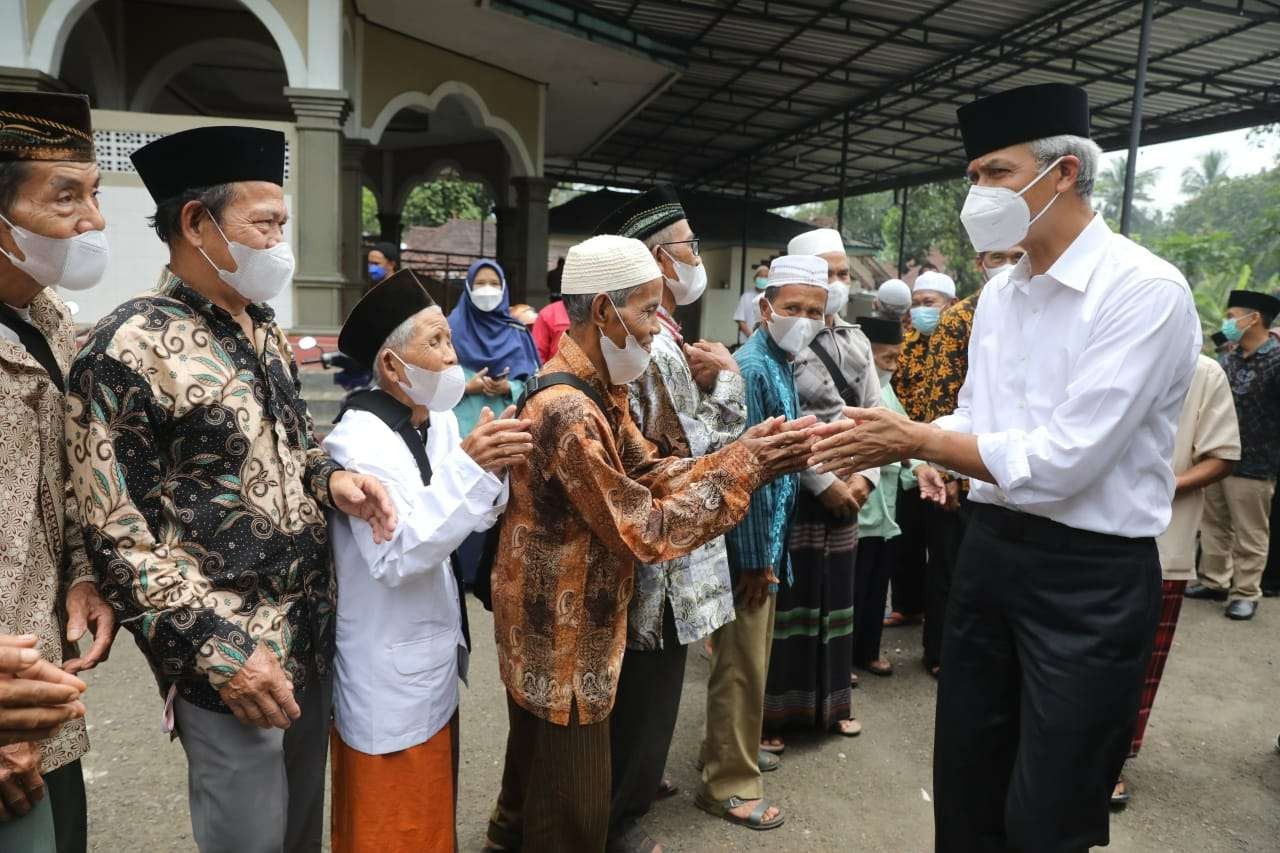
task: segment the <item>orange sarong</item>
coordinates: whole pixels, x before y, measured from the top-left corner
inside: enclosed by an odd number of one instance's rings
[[[452,853],[455,849],[455,796],[451,729],[456,725],[456,719],[423,744],[385,755],[370,755],[351,748],[343,742],[335,726],[331,733],[332,789],[331,845],[333,853]]]

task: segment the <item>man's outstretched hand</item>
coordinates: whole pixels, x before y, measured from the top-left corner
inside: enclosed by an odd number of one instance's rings
[[[792,421],[786,421],[781,417],[767,419],[747,430],[738,440],[752,451],[762,468],[764,482],[783,475],[806,469],[813,444],[811,431],[818,420],[812,415]]]
[[[396,528],[397,520],[394,504],[380,481],[370,475],[354,473],[349,471],[337,471],[331,477],[329,484],[330,495],[335,506],[346,514],[363,519],[371,525],[374,541],[379,544],[390,540]]]

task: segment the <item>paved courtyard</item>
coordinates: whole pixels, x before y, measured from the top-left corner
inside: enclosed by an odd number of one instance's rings
[[[1112,850],[1136,853],[1236,851],[1280,851],[1280,757],[1272,749],[1280,724],[1280,603],[1267,600],[1252,623],[1232,623],[1222,617],[1220,605],[1187,601],[1143,752],[1127,773],[1135,798],[1129,809],[1112,820]],[[673,851],[926,851],[931,849],[931,755],[934,684],[918,664],[918,627],[886,630],[886,647],[899,672],[887,680],[864,675],[854,705],[867,730],[860,738],[793,739],[778,772],[767,775],[767,794],[781,805],[788,818],[784,828],[756,834],[708,817],[691,805],[698,776],[693,766],[704,718],[706,662],[691,650],[680,719],[669,761],[669,775],[682,789],[680,796],[658,805],[647,822],[651,833]],[[161,703],[145,663],[129,636],[122,634],[110,662],[88,676],[92,752],[86,759],[92,851],[194,851],[186,802],[186,765],[182,748],[159,731]],[[464,691],[459,833],[463,851],[477,851],[499,784],[506,732],[505,705],[496,670],[490,618],[472,601],[471,619],[476,642],[470,688]],[[424,808],[431,808],[432,793],[423,791]]]

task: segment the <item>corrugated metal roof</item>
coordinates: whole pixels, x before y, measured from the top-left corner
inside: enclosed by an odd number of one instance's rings
[[[892,3],[851,0],[567,0],[571,4],[685,55],[685,66],[678,79],[582,159],[547,163],[547,174],[565,180],[640,186],[660,180],[780,204],[837,196],[843,187],[848,194],[920,183],[962,173],[964,162],[954,110],[975,97],[1018,85],[1052,81],[1074,82],[1089,89],[1095,136],[1104,147],[1120,147],[1128,137],[1142,3],[1117,0],[896,0]],[[1273,0],[1155,0],[1144,106],[1144,141],[1164,141],[1280,119],[1280,3]]]

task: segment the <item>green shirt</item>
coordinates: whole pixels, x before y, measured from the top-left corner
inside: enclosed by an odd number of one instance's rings
[[[871,492],[866,503],[860,510],[858,520],[860,538],[877,537],[889,540],[901,534],[901,530],[896,521],[896,514],[898,491],[896,485],[900,482],[903,489],[917,488],[917,481],[912,471],[921,463],[917,460],[910,460],[910,464],[906,469],[897,461],[881,467],[880,487]],[[900,414],[905,412],[890,383],[883,383],[882,388],[883,405],[887,408]]]
[[[456,406],[453,411],[458,422],[461,437],[465,438],[475,426],[484,407],[490,407],[495,418],[499,418],[508,406],[515,404],[524,390],[524,381],[509,378],[509,395],[504,397],[488,396],[481,394],[472,395],[467,393]],[[464,375],[468,382],[476,375],[475,371],[463,367]]]

